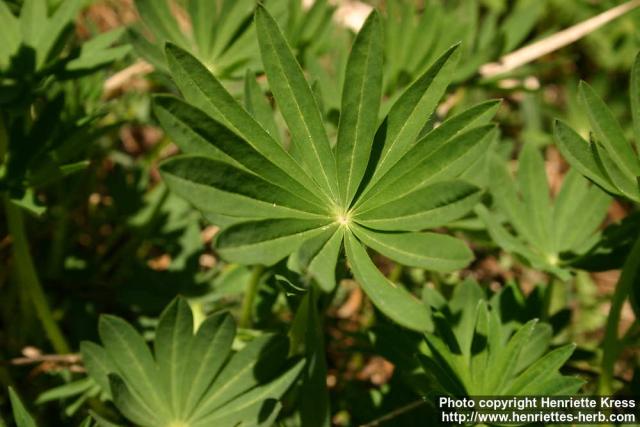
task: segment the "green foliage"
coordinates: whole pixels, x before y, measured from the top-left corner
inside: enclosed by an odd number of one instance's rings
[[[232,346],[236,332],[234,319],[228,314],[217,314],[206,319],[194,333],[193,315],[186,300],[179,298],[166,308],[160,317],[155,335],[153,356],[142,338],[129,323],[117,317],[105,315],[100,318],[99,331],[103,346],[88,342],[82,343],[81,349],[89,374],[113,400],[116,406],[130,421],[142,426],[186,426],[235,425],[267,426],[272,424],[281,407],[278,401],[296,378],[303,366],[302,360],[287,368],[287,340],[276,335],[264,335],[247,344],[242,350],[233,353]]]
[[[494,126],[486,124],[497,104],[487,102],[454,117],[419,138],[420,134],[446,88],[455,60],[455,46],[436,61],[396,102],[380,126],[378,118],[382,84],[382,45],[379,16],[373,13],[354,42],[346,73],[339,130],[335,147],[330,144],[316,100],[281,31],[265,9],[259,8],[256,16],[257,32],[265,70],[274,96],[291,133],[291,148],[289,153],[232,98],[199,60],[172,44],[166,49],[173,78],[189,104],[172,97],[156,97],[154,111],[165,129],[186,154],[163,163],[161,171],[168,186],[225,228],[215,241],[218,252],[229,262],[271,265],[294,253],[297,268],[315,276],[319,285],[327,292],[334,288],[336,262],[344,239],[348,263],[365,291],[382,312],[406,327],[423,330],[427,321],[419,303],[407,291],[390,282],[376,269],[363,245],[406,265],[447,272],[466,266],[473,256],[462,241],[442,234],[424,233],[419,230],[442,226],[466,214],[478,201],[482,190],[456,178],[478,159],[490,140]]]
[[[589,251],[600,239],[598,229],[603,222],[612,199],[595,186],[591,186],[577,171],[571,169],[565,177],[561,188],[552,204],[543,158],[533,144],[525,144],[519,159],[517,181],[512,179],[506,162],[497,155],[493,157],[490,170],[491,193],[498,210],[508,222],[515,234],[510,233],[493,214],[483,207],[477,209],[479,215],[485,223],[492,238],[500,247],[521,257],[530,265],[536,269],[549,272],[564,280],[569,280],[572,260]]]
[[[221,79],[239,78],[243,76],[247,68],[258,69],[261,65],[258,60],[258,47],[256,43],[255,26],[250,25],[256,4],[256,0],[188,0],[182,11],[178,12],[180,5],[166,1],[136,0],[135,4],[142,19],[143,25],[136,25],[130,31],[130,39],[139,54],[157,69],[165,73],[169,72],[163,51],[165,43],[169,42],[178,46],[194,55],[214,74]],[[288,39],[300,54],[306,51],[314,51],[321,46],[330,28],[333,9],[326,0],[317,1],[308,11],[302,9],[301,1],[291,0],[283,1],[265,1],[266,6],[285,26]]]
[[[557,121],[555,127],[555,135],[559,149],[571,164],[589,179],[610,193],[640,203],[640,160],[636,146],[640,136],[640,100],[639,80],[640,68],[640,56],[637,56],[631,73],[630,92],[632,118],[636,144],[627,140],[620,124],[605,103],[586,82],[581,82],[579,92],[580,98],[593,132],[590,136],[590,141],[586,142],[581,136],[562,121]]]
[[[462,42],[461,55],[464,59],[455,70],[453,80],[457,82],[466,80],[476,75],[481,65],[497,59],[500,55],[515,50],[531,32],[545,8],[545,1],[537,0],[521,0],[512,2],[512,7],[492,7],[485,11],[480,0],[447,1],[437,0],[427,0],[418,12],[416,3],[412,1],[403,0],[387,2],[384,23],[386,37],[385,48],[385,93],[390,94],[403,87],[419,76],[436,57],[454,43]]]
[[[51,77],[58,79],[77,78],[92,72],[121,58],[129,51],[127,46],[111,47],[122,35],[124,30],[119,29],[99,35],[78,47],[70,45],[73,27],[73,21],[82,4],[81,0],[71,0],[63,2],[54,10],[50,10],[47,0],[25,0],[18,16],[14,16],[4,1],[0,6],[0,25],[3,42],[0,48],[0,105],[4,109],[27,105],[51,82]]]
[[[424,296],[427,304],[432,304],[435,332],[426,334],[426,345],[419,356],[420,363],[434,388],[428,392],[433,395],[441,393],[457,396],[492,395],[571,395],[576,393],[585,381],[580,379],[562,375],[558,371],[572,354],[575,345],[569,344],[550,351],[551,327],[534,319],[517,326],[505,322],[510,313],[504,311],[505,307],[500,304],[508,293],[496,295],[490,302],[486,301],[482,290],[474,281],[465,281],[457,286],[450,300],[446,300],[427,288]]]

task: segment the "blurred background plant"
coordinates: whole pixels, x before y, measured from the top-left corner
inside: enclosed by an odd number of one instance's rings
[[[446,226],[448,233],[464,240],[476,257],[466,268],[446,273],[405,266],[371,250],[372,262],[387,279],[424,298],[426,337],[403,329],[379,313],[346,268],[337,270],[338,285],[329,293],[319,292],[312,274],[285,260],[267,268],[228,263],[215,246],[220,229],[165,186],[158,170],[159,162],[181,151],[160,128],[151,112],[151,95],[178,92],[167,71],[163,42],[172,41],[201,60],[265,130],[287,148],[292,138],[263,71],[253,21],[255,1],[7,0],[0,4],[0,192],[5,207],[0,216],[0,382],[11,394],[0,392],[0,419],[33,425],[26,412],[41,426],[91,425],[90,412],[101,424],[124,419],[79,354],[81,340],[99,341],[98,318],[102,312],[122,317],[151,344],[163,310],[177,295],[183,295],[197,326],[226,309],[240,323],[231,350],[259,344],[265,332],[289,336],[289,356],[304,357],[307,363],[289,391],[278,394],[278,424],[285,426],[417,425],[414,420],[437,416],[427,397],[437,390],[476,393],[479,375],[465,363],[467,344],[490,326],[501,350],[514,349],[522,335],[530,340],[504,384],[489,392],[513,391],[531,366],[544,366],[551,381],[567,383],[566,392],[640,395],[640,336],[636,314],[619,288],[630,290],[638,279],[637,184],[630,178],[616,182],[610,173],[618,158],[607,150],[607,127],[637,155],[638,67],[630,85],[629,74],[640,46],[638,3],[609,0],[345,1],[268,0],[264,3],[282,30],[311,87],[332,144],[337,140],[345,68],[354,36],[372,6],[379,8],[385,33],[382,119],[405,88],[455,43],[461,42],[461,65],[451,75],[453,82],[432,115],[424,118],[423,134],[492,99],[503,98],[499,107],[485,105],[499,127],[483,157],[460,177],[486,190],[476,210]],[[584,36],[505,73],[486,72],[506,54],[557,35],[563,29],[625,5],[629,8],[609,24],[585,30]],[[577,140],[613,158],[603,166],[614,185],[586,173],[565,148]],[[456,382],[447,384],[437,374],[443,370],[455,373]],[[505,356],[488,345],[483,353],[491,359]],[[596,98],[606,101],[607,113],[588,111],[600,107]],[[558,363],[546,366],[545,357],[556,354]],[[615,126],[598,124],[604,118],[618,122]]]

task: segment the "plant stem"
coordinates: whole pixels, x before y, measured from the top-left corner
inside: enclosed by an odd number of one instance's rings
[[[244,296],[241,309],[241,317],[238,325],[242,328],[250,328],[252,324],[253,305],[263,271],[264,271],[264,267],[260,265],[253,266],[252,274],[246,290]]]
[[[61,354],[69,353],[69,347],[62,333],[53,316],[35,269],[33,259],[29,250],[24,223],[23,215],[21,209],[12,203],[7,195],[4,195],[3,199],[8,225],[9,232],[13,240],[12,246],[16,271],[19,284],[25,287],[27,292],[30,297],[37,315],[41,322],[48,338],[52,345],[55,352]]]
[[[613,295],[605,329],[605,334],[602,344],[603,353],[601,374],[598,389],[600,395],[611,395],[613,391],[613,374],[615,362],[620,352],[620,340],[618,335],[618,331],[623,305],[627,298],[638,273],[640,262],[640,236],[638,236],[631,251],[628,256],[623,268],[621,275]]]

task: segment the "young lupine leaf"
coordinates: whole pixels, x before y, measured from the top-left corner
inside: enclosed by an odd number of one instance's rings
[[[256,26],[258,39],[267,77],[274,96],[289,127],[293,144],[296,145],[296,150],[304,155],[304,163],[321,186],[334,197],[337,195],[335,159],[327,136],[324,127],[321,114],[310,87],[305,78],[303,72],[286,40],[275,21],[263,7],[259,6],[256,13]]]
[[[189,346],[189,352],[191,356],[191,362],[184,369],[182,373],[181,386],[184,414],[191,414],[200,399],[205,393],[214,378],[218,375],[231,351],[231,347],[236,333],[236,326],[232,317],[227,312],[209,317],[200,325],[194,338]]]
[[[217,7],[212,7],[212,2],[209,0],[191,0],[188,4],[188,11],[191,18],[192,30],[194,42],[197,46],[198,53],[203,58],[208,56],[212,50],[212,46],[216,37],[218,27],[216,22],[218,18]]]
[[[382,36],[378,14],[371,14],[358,34],[353,45],[351,54],[348,60],[343,90],[342,102],[336,148],[336,160],[341,201],[343,206],[349,206],[365,172],[373,143],[373,139],[378,123],[378,114],[382,90]]]
[[[387,280],[370,259],[363,244],[409,264],[444,271],[461,268],[471,260],[471,252],[452,237],[427,233],[400,233],[444,225],[467,214],[480,199],[479,188],[455,179],[482,156],[494,133],[494,126],[486,124],[497,108],[497,101],[486,102],[458,115],[431,131],[424,126],[446,87],[454,49],[447,53],[401,96],[382,125],[378,126],[381,44],[376,13],[369,17],[351,52],[343,93],[343,109],[335,157],[314,95],[277,24],[261,6],[256,13],[257,33],[270,88],[292,136],[292,157],[222,86],[196,58],[174,45],[167,45],[167,57],[174,79],[187,101],[202,109],[209,117],[166,97],[156,98],[158,118],[180,145],[200,156],[181,156],[160,166],[170,188],[191,202],[209,218],[226,222],[215,243],[219,255],[231,262],[272,265],[288,256],[290,269],[314,279],[325,292],[335,288],[335,271],[343,243],[346,247],[347,262],[366,293],[382,312],[406,327],[422,331],[431,327],[424,307],[407,291]],[[386,159],[378,183],[362,191],[380,165],[378,155],[368,156],[375,144]],[[259,91],[254,82],[247,81],[248,94],[254,97]],[[444,256],[436,257],[433,248],[446,249]],[[228,157],[214,155],[207,143]],[[404,243],[410,243],[410,252],[402,252]],[[246,101],[250,107],[261,99]],[[359,231],[362,243],[353,233]],[[424,129],[425,137],[417,138]]]
[[[509,323],[499,302],[487,303],[485,294],[478,284],[472,281],[466,281],[457,286],[451,299],[447,301],[434,290],[430,290],[428,300],[434,301],[440,298],[440,302],[432,306],[435,331],[426,332],[426,347],[420,347],[418,356],[426,374],[435,379],[441,393],[458,396],[491,395],[498,396],[521,395],[562,395],[566,392],[576,393],[584,382],[578,378],[563,376],[559,371],[576,348],[572,344],[547,353],[551,338],[550,327],[534,319],[514,327]],[[538,347],[533,349],[532,342]]]
[[[561,190],[552,203],[549,193],[549,188],[544,170],[544,160],[533,145],[525,146],[520,156],[517,180],[513,180],[507,166],[506,161],[496,154],[492,156],[490,168],[491,192],[495,205],[513,228],[513,235],[500,222],[500,217],[491,215],[485,208],[479,206],[476,210],[492,238],[502,249],[517,254],[533,267],[550,272],[565,280],[570,278],[569,269],[576,256],[586,253],[597,241],[599,227],[605,219],[611,198],[595,186],[589,186],[588,182],[579,176],[577,171],[569,172],[562,185]],[[582,212],[579,217],[575,217],[575,212]]]
[[[161,374],[160,378],[169,398],[172,413],[180,417],[184,416],[181,400],[188,389],[184,390],[180,388],[183,371],[186,369],[194,327],[193,315],[186,300],[178,299],[168,306],[161,315],[156,331],[154,346],[154,354]]]
[[[37,427],[36,423],[24,406],[20,399],[13,389],[9,386],[9,396],[13,413],[14,419],[16,423],[17,427]]]
[[[267,426],[273,423],[281,407],[278,401],[298,376],[305,362],[301,360],[294,365],[287,360],[288,340],[283,336],[265,335],[253,340],[237,353],[231,351],[236,329],[233,319],[229,314],[223,313],[206,319],[194,334],[193,316],[187,302],[179,298],[167,307],[160,317],[155,337],[153,357],[142,337],[126,322],[112,316],[102,316],[100,323],[100,334],[105,348],[89,343],[82,343],[82,350],[90,374],[112,398],[116,406],[126,418],[138,425],[151,427],[164,426],[204,427],[211,425],[236,425]],[[105,386],[105,376],[109,380]]]

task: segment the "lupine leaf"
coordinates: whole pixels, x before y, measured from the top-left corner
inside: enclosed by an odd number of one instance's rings
[[[550,378],[557,375],[558,369],[563,366],[565,362],[569,359],[575,348],[575,344],[568,344],[552,351],[534,363],[515,379],[504,391],[504,395],[529,395],[527,389],[533,385],[541,383]]]
[[[166,41],[171,41],[186,47],[190,44],[178,25],[170,8],[167,0],[136,0],[135,5],[143,21],[159,40],[161,45]]]

